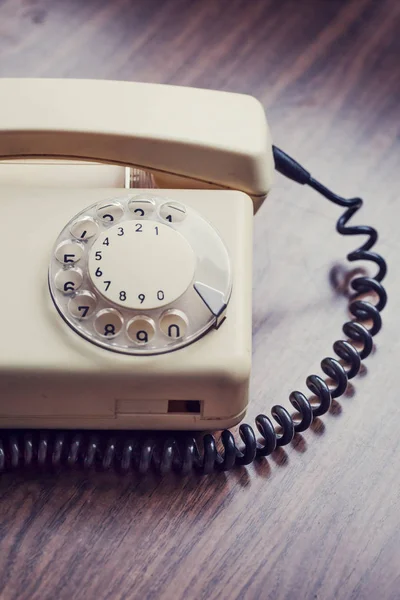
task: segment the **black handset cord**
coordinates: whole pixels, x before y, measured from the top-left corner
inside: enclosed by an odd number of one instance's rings
[[[381,283],[387,272],[385,260],[379,255],[371,251],[378,238],[377,230],[368,226],[347,226],[348,221],[361,208],[363,201],[359,198],[345,199],[335,194],[311,177],[310,173],[277,147],[273,147],[275,166],[280,173],[302,185],[308,185],[332,202],[347,209],[338,220],[336,228],[341,235],[365,235],[369,238],[364,244],[346,256],[349,261],[366,260],[377,264],[379,270],[374,277],[359,276],[350,282],[355,293],[348,306],[354,319],[344,324],[343,332],[346,337],[361,346],[360,351],[350,341],[338,340],[332,346],[340,360],[328,356],[321,361],[321,369],[334,383],[334,387],[329,387],[324,379],[317,375],[308,376],[305,384],[318,401],[313,404],[301,391],[293,391],[288,398],[298,415],[293,416],[281,405],[272,406],[271,415],[281,429],[278,433],[269,417],[263,414],[257,416],[255,422],[263,442],[258,442],[253,428],[247,424],[241,424],[239,428],[242,444],[239,448],[231,431],[223,430],[220,441],[222,450],[218,451],[216,438],[210,434],[202,435],[200,449],[193,434],[160,432],[156,434],[136,432],[86,432],[18,430],[3,430],[0,434],[0,471],[33,465],[45,468],[71,467],[77,465],[86,468],[114,469],[121,472],[136,470],[143,475],[152,468],[162,474],[172,470],[186,475],[193,469],[206,475],[216,470],[229,470],[238,465],[248,465],[259,457],[269,456],[277,447],[288,445],[297,433],[303,432],[311,426],[315,417],[323,416],[330,408],[333,399],[345,394],[348,381],[356,376],[360,369],[361,361],[371,353],[373,346],[373,338],[381,328],[381,312],[386,305],[387,295]],[[379,299],[375,305],[355,297],[372,292]],[[372,324],[368,328],[362,324],[367,321]]]

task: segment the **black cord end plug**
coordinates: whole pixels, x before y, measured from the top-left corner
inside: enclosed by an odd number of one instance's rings
[[[310,184],[311,178],[311,174],[292,158],[283,151],[277,147],[273,145],[273,154],[275,163],[275,167],[277,171],[286,177],[302,185]]]

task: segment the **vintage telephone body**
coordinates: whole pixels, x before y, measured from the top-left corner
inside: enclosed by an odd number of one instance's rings
[[[248,406],[251,357],[252,219],[271,187],[275,161],[282,172],[300,183],[307,183],[338,204],[348,207],[342,228],[361,203],[338,198],[312,179],[306,171],[273,146],[263,108],[257,100],[247,95],[150,84],[104,81],[4,79],[0,83],[0,188],[2,208],[2,344],[0,350],[0,428],[14,430],[8,451],[0,441],[0,465],[63,460],[89,462],[127,460],[144,472],[154,463],[162,472],[174,467],[186,471],[197,465],[204,471],[251,462],[257,453],[266,455],[311,424],[313,417],[328,410],[332,397],[342,394],[349,378],[357,373],[362,355],[347,341],[336,342],[335,350],[348,369],[335,359],[324,359],[322,369],[338,383],[333,391],[319,376],[309,376],[307,385],[320,399],[320,405],[314,408],[303,394],[294,391],[290,399],[298,414],[297,421],[280,405],[271,412],[283,431],[278,434],[267,417],[260,414],[256,423],[267,443],[257,445],[252,427],[241,425],[244,450],[239,450],[228,431],[223,433],[224,457],[217,451],[213,436],[206,436],[203,458],[190,436],[181,447],[175,438],[159,451],[153,442],[125,443],[119,452],[114,438],[101,453],[93,435],[83,443],[74,430],[210,430],[229,428],[242,420]],[[380,282],[387,267],[379,255],[368,256],[371,238],[354,257],[375,261],[381,270],[376,278],[360,278],[356,292],[371,291],[379,296],[378,308],[364,301],[353,302],[353,314],[359,321],[372,320],[372,332],[356,321],[347,324],[346,336],[364,345],[364,356],[380,324],[379,312],[387,299]],[[42,432],[57,430],[56,438],[48,438]],[[64,446],[60,429],[71,436]]]

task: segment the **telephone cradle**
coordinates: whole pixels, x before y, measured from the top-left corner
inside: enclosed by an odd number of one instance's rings
[[[378,236],[373,227],[347,224],[363,204],[360,198],[345,199],[331,192],[272,142],[263,106],[249,95],[164,85],[108,81],[40,79],[0,79],[0,189],[3,206],[3,278],[12,292],[2,296],[3,330],[7,343],[0,352],[0,472],[23,467],[54,468],[73,467],[145,472],[209,473],[248,464],[287,444],[329,410],[333,399],[345,394],[348,382],[359,373],[361,362],[371,353],[387,298],[382,282],[387,272],[384,258],[372,251]],[[346,257],[350,261],[375,262],[377,274],[351,279],[350,320],[343,325],[343,337],[332,345],[337,358],[325,357],[320,364],[324,376],[310,374],[305,382],[314,400],[295,390],[288,397],[294,413],[279,405],[256,417],[259,440],[252,426],[242,423],[239,427],[240,443],[229,429],[241,422],[248,408],[252,342],[252,221],[272,186],[274,169],[297,183],[307,185],[344,210],[335,227],[341,235],[366,235],[364,243]],[[223,430],[218,440],[212,432]]]

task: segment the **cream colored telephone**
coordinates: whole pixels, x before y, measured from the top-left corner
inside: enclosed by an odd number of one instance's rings
[[[270,190],[273,170],[272,146],[263,108],[254,98],[245,95],[160,85],[105,81],[0,79],[0,188],[2,212],[1,250],[2,270],[0,377],[0,428],[210,429],[230,427],[243,418],[248,401],[251,354],[252,217]],[[135,178],[155,184],[138,189]]]

